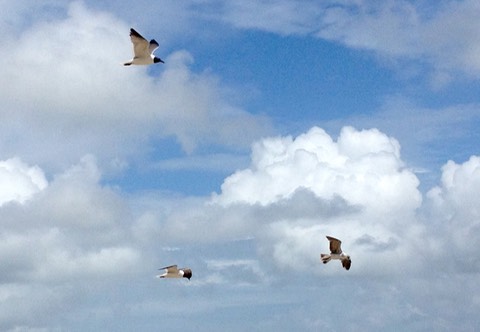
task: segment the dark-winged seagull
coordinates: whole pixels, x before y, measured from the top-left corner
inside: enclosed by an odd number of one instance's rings
[[[330,249],[331,253],[329,254],[321,254],[321,259],[324,264],[328,263],[331,259],[336,259],[341,260],[342,264],[343,267],[347,270],[349,270],[351,265],[351,261],[350,256],[345,253],[342,252],[341,247],[341,241],[337,239],[330,236],[326,236],[330,243]]]
[[[148,65],[156,63],[164,63],[164,61],[154,55],[153,52],[158,48],[159,44],[153,39],[149,42],[142,36],[132,28],[130,30],[130,37],[133,44],[134,53],[134,57],[129,61],[123,64],[126,66],[135,65]]]
[[[176,264],[162,268],[158,269],[161,270],[166,270],[165,273],[161,274],[162,275],[157,275],[158,278],[186,278],[190,280],[191,276],[192,278],[192,273],[191,269],[187,268],[184,268],[178,269]]]

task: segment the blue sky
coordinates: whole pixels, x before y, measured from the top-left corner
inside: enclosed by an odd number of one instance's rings
[[[169,327],[202,331],[285,331],[289,330],[362,331],[474,331],[478,325],[480,217],[478,198],[480,194],[480,102],[478,98],[480,72],[479,9],[477,1],[313,1],[273,0],[232,2],[220,0],[152,1],[123,2],[119,1],[23,1],[4,4],[0,17],[2,36],[0,151],[0,329],[7,331],[155,331]],[[131,27],[160,43],[157,53],[166,63],[148,67],[121,66],[133,53],[128,34]],[[319,254],[328,251],[327,235],[338,237],[352,258],[352,268],[346,272],[337,261],[321,265]],[[155,279],[159,267],[172,264],[187,266],[193,270],[192,281]]]

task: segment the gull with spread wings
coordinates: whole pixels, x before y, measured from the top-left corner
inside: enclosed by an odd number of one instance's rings
[[[165,270],[165,273],[161,274],[162,275],[157,275],[158,278],[186,278],[190,280],[191,276],[192,278],[192,273],[191,269],[187,268],[183,268],[179,269],[178,270],[177,265],[172,265],[159,269],[160,270]]]
[[[126,66],[135,65],[148,65],[156,63],[164,63],[164,61],[158,57],[154,56],[153,52],[158,48],[159,44],[153,39],[149,42],[142,36],[132,28],[130,30],[130,37],[133,44],[134,53],[134,57],[129,61],[123,64]]]
[[[330,260],[335,259],[341,260],[342,264],[343,267],[347,270],[349,270],[351,265],[351,261],[350,256],[343,252],[342,253],[341,246],[341,241],[337,239],[330,236],[326,236],[330,243],[330,249],[331,253],[329,254],[321,254],[321,259],[324,264],[328,263]]]

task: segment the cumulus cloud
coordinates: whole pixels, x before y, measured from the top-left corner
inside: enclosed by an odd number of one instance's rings
[[[480,271],[480,260],[476,253],[476,249],[480,243],[480,210],[478,204],[478,197],[480,189],[480,157],[473,156],[461,165],[451,161],[444,165],[442,169],[441,184],[433,188],[427,193],[428,203],[428,213],[429,225],[435,237],[433,243],[439,255],[453,255],[457,260],[451,261],[451,267],[457,267],[466,271]]]
[[[307,269],[318,262],[318,252],[329,250],[324,235],[335,235],[345,242],[344,250],[355,253],[356,273],[395,273],[419,269],[430,259],[438,264],[438,268],[447,271],[457,264],[464,271],[477,271],[478,261],[473,252],[479,240],[477,196],[480,159],[474,156],[460,166],[450,160],[442,169],[442,184],[430,190],[424,199],[418,188],[420,181],[401,159],[399,142],[376,129],[358,130],[351,127],[344,127],[336,141],[322,129],[315,127],[296,137],[270,137],[257,142],[252,149],[252,162],[250,167],[238,171],[225,179],[221,193],[213,195],[212,202],[218,211],[225,211],[220,215],[216,215],[215,229],[225,228],[225,223],[233,226],[230,230],[238,230],[238,224],[243,226],[237,236],[252,235],[256,237],[259,254],[266,259],[272,259],[278,267]],[[452,248],[458,263],[451,266],[445,258]],[[375,260],[371,259],[371,252],[375,252]]]
[[[93,157],[87,155],[81,162],[55,177],[48,184],[40,168],[28,166],[19,159],[2,162],[10,167],[9,181],[12,187],[23,189],[20,196],[15,199],[23,204],[3,204],[0,208],[0,216],[2,227],[0,238],[0,305],[2,313],[0,317],[0,326],[14,326],[18,323],[22,324],[31,323],[35,326],[51,313],[59,310],[62,304],[68,299],[73,284],[87,293],[91,291],[87,286],[88,282],[103,283],[106,277],[111,281],[121,279],[133,273],[141,264],[141,253],[133,244],[129,235],[129,227],[132,220],[123,200],[113,189],[99,185],[100,172]],[[51,303],[50,307],[45,307],[44,303]],[[3,190],[7,191],[10,186],[6,186]],[[29,191],[29,186],[35,188]]]
[[[315,127],[296,137],[271,137],[260,140],[253,145],[251,165],[225,179],[222,191],[209,198],[172,196],[160,193],[126,197],[115,189],[101,184],[102,172],[93,156],[88,155],[57,176],[22,204],[3,204],[0,209],[3,230],[0,243],[0,288],[1,326],[31,325],[39,327],[48,313],[57,312],[66,302],[73,301],[77,309],[88,304],[78,304],[99,288],[119,287],[133,278],[138,281],[156,268],[159,262],[194,263],[197,279],[188,284],[196,289],[240,286],[253,292],[260,285],[270,287],[283,278],[292,278],[296,275],[338,275],[340,264],[320,265],[319,254],[328,251],[327,234],[342,238],[346,252],[352,255],[352,267],[347,276],[387,276],[422,275],[432,262],[439,273],[450,273],[451,249],[455,254],[455,266],[468,273],[479,270],[473,250],[478,242],[478,213],[475,201],[479,181],[480,157],[473,157],[462,165],[450,161],[444,166],[441,184],[430,191],[424,201],[418,189],[418,179],[402,162],[399,141],[375,129],[361,130],[346,126],[335,139],[320,128]],[[391,285],[393,293],[409,296],[407,309],[400,299],[392,316],[410,314],[421,323],[425,308],[417,305],[424,299],[415,293],[414,286],[399,289]],[[151,298],[127,303],[133,308],[143,303],[154,309],[158,300]],[[106,310],[108,303],[97,303],[83,313]],[[31,297],[49,299],[49,307],[35,305]],[[363,301],[365,290],[356,290],[355,301]],[[469,298],[467,302],[475,306],[475,298]],[[423,286],[434,290],[438,284]],[[28,311],[32,320],[23,319]],[[26,169],[32,168],[17,160]]]
[[[340,293],[353,317],[339,326],[354,330],[358,322],[380,330],[407,319],[414,329],[427,321],[431,326],[451,330],[458,326],[473,330],[474,319],[462,319],[461,311],[474,318],[480,302],[476,293],[479,263],[475,250],[480,242],[477,205],[480,159],[476,155],[462,163],[450,161],[443,168],[441,182],[423,197],[418,189],[419,180],[402,158],[399,138],[392,128],[360,130],[344,126],[336,138],[317,126],[298,136],[266,137],[253,144],[250,164],[226,177],[219,192],[209,197],[185,197],[168,192],[128,193],[104,183],[108,161],[119,162],[152,148],[151,141],[173,135],[187,153],[207,145],[220,145],[228,149],[242,148],[269,131],[268,120],[233,105],[220,79],[209,70],[195,71],[191,53],[181,50],[165,54],[166,66],[151,68],[123,68],[120,63],[131,55],[127,24],[111,14],[91,10],[80,2],[48,1],[31,8],[28,0],[5,5],[0,26],[8,31],[0,51],[7,64],[0,68],[0,75],[7,83],[0,92],[2,122],[0,128],[0,222],[0,328],[6,330],[62,330],[72,327],[98,329],[90,317],[96,317],[104,329],[116,330],[148,321],[146,316],[160,313],[176,323],[186,317],[226,310],[280,306],[280,314],[264,322],[263,326],[284,328],[285,318],[279,316],[292,305],[309,303],[288,317],[298,317],[297,324],[311,328],[336,327],[336,316],[317,316],[331,307],[331,301],[312,301],[312,293],[331,299]],[[476,66],[466,60],[462,41],[433,43],[432,52],[411,45],[428,40],[428,26],[448,21],[446,13],[462,6],[476,12],[472,1],[449,2],[428,18],[416,16],[417,7],[403,2],[381,4],[371,10],[369,3],[332,1],[319,11],[316,2],[266,1],[224,5],[215,13],[235,27],[256,28],[283,34],[312,34],[393,57],[423,57],[440,71]],[[353,260],[352,269],[337,280],[340,267],[333,262],[326,266],[319,263],[319,253],[328,251],[327,234],[339,237]],[[161,261],[195,266],[192,283],[162,284],[153,277]],[[445,110],[434,131],[424,134],[429,138],[443,132],[443,124],[460,113],[468,123],[475,105],[461,112]],[[184,18],[204,5],[215,7],[217,0],[170,6],[188,10],[178,15]],[[189,309],[179,302],[165,311],[164,300],[181,296],[197,304]],[[400,28],[420,33],[404,35],[388,44],[388,37]],[[175,160],[157,165],[164,169],[186,168]],[[281,292],[271,292],[281,278],[289,279]],[[450,44],[456,46],[460,56],[451,62]],[[216,317],[200,326],[220,328]],[[355,16],[363,21],[359,34],[355,34]],[[375,37],[373,31],[386,23],[385,33]],[[446,48],[445,56],[437,57],[438,50]],[[380,315],[377,303],[388,309]],[[468,17],[462,9],[454,17]],[[409,19],[399,23],[399,12]],[[466,30],[477,26],[468,20]],[[447,319],[439,318],[438,312],[447,313]],[[452,312],[451,303],[462,303]],[[159,327],[153,322],[146,330]],[[204,164],[202,158],[189,159]],[[350,15],[358,9],[361,15]],[[365,122],[359,128],[372,126]]]
[[[273,137],[262,139],[252,146],[252,163],[248,168],[238,171],[226,178],[219,193],[212,196],[210,202],[191,205],[187,213],[183,210],[176,210],[165,218],[158,235],[169,241],[197,241],[210,243],[251,236],[255,238],[259,254],[267,260],[272,260],[277,267],[286,268],[317,266],[319,251],[328,249],[328,242],[324,238],[326,234],[341,237],[349,248],[356,253],[357,273],[376,273],[376,264],[383,263],[382,271],[387,273],[397,269],[391,258],[393,254],[398,260],[405,260],[416,247],[411,241],[403,239],[421,234],[423,227],[417,223],[415,215],[422,202],[422,196],[418,189],[419,181],[415,175],[402,164],[399,142],[375,129],[357,130],[351,127],[344,127],[336,141],[321,128],[314,127],[307,132],[296,137]],[[368,259],[368,253],[376,248],[379,252],[374,263]]]
[[[330,199],[337,194],[351,204],[365,205],[372,209],[395,210],[399,209],[412,210],[419,206],[421,198],[417,189],[418,179],[409,171],[403,168],[403,164],[400,158],[400,147],[398,142],[375,129],[358,131],[350,127],[343,128],[336,143],[322,128],[314,127],[308,132],[294,139],[290,137],[265,139],[254,145],[252,155],[252,164],[250,168],[237,172],[225,180],[222,186],[222,194],[215,198],[220,204],[228,204],[234,202],[269,204],[283,197],[287,197],[299,188],[307,188],[321,198]],[[376,204],[380,200],[385,204]]]
[[[476,103],[455,105],[436,109],[422,106],[410,99],[397,96],[390,96],[385,99],[383,104],[377,112],[373,114],[363,115],[359,114],[350,116],[346,119],[329,121],[324,124],[326,131],[339,132],[346,121],[356,128],[374,127],[383,132],[388,133],[402,143],[402,158],[409,167],[420,169],[436,175],[442,165],[449,159],[462,160],[468,158],[476,149],[470,145],[472,141],[480,141],[480,137],[476,124],[480,117],[480,107]],[[437,178],[431,178],[429,184],[425,183],[425,178],[422,178],[422,183],[427,189],[436,184]],[[440,142],[439,137],[443,138]]]
[[[319,263],[319,254],[329,250],[325,235],[338,236],[343,242],[343,249],[352,256],[352,268],[346,276],[367,276],[371,278],[388,275],[394,281],[399,276],[425,275],[433,268],[442,275],[459,271],[474,273],[479,269],[474,251],[477,241],[478,219],[475,202],[477,188],[478,158],[474,157],[464,164],[447,163],[443,169],[442,184],[429,192],[424,198],[418,189],[419,180],[402,160],[400,142],[376,129],[358,130],[351,127],[344,127],[337,138],[333,138],[320,128],[315,127],[296,137],[269,137],[256,142],[252,148],[251,165],[226,178],[220,191],[207,201],[184,198],[174,202],[160,197],[144,208],[143,213],[134,223],[138,235],[145,241],[158,241],[173,246],[210,246],[214,252],[225,252],[227,243],[247,238],[252,251],[247,257],[241,255],[245,248],[237,248],[220,260],[215,253],[204,267],[207,275],[198,285],[222,285],[231,282],[246,285],[258,283],[274,284],[280,278],[293,278],[297,275],[338,275],[341,265],[333,262],[325,266]],[[415,297],[414,286],[396,291],[412,297],[410,309],[398,308],[399,312],[413,315],[420,321],[424,320],[417,310],[431,311],[418,304],[422,296]],[[236,271],[235,277],[229,277],[230,271]],[[210,257],[203,250],[203,256]]]
[[[48,183],[42,170],[38,166],[31,167],[24,163],[19,158],[14,158],[3,161],[0,161],[0,206],[11,201],[22,203],[47,187]]]

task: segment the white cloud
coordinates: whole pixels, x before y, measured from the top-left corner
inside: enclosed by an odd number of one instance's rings
[[[206,17],[243,29],[254,29],[286,35],[311,35],[328,40],[341,43],[348,47],[371,51],[387,61],[414,61],[418,64],[427,64],[432,70],[430,77],[433,87],[438,88],[443,86],[459,73],[469,77],[478,78],[480,74],[480,61],[477,55],[480,47],[476,37],[480,28],[477,18],[480,11],[480,7],[475,0],[433,2],[389,1],[376,2],[368,1],[351,1],[335,0],[318,2],[310,1],[266,0],[268,1],[244,1],[240,4],[227,1],[212,1],[206,2],[205,8],[221,8]]]
[[[321,198],[330,199],[335,195],[341,196],[351,204],[363,205],[370,209],[387,211],[406,210],[414,210],[421,202],[420,194],[417,189],[418,181],[414,174],[403,168],[400,158],[400,147],[397,141],[374,129],[370,130],[358,131],[350,127],[343,128],[337,142],[334,142],[324,130],[316,127],[294,139],[290,137],[265,139],[254,145],[252,155],[252,164],[250,168],[237,172],[225,180],[222,186],[222,194],[214,199],[223,205],[235,202],[259,203],[265,205],[289,196],[299,188],[307,188]]]
[[[229,317],[238,317],[238,309],[252,314],[251,327],[272,330],[288,329],[294,316],[297,326],[353,329],[365,326],[384,330],[406,320],[414,328],[474,330],[480,302],[477,295],[479,262],[475,251],[480,241],[478,221],[479,156],[460,164],[451,161],[444,166],[442,182],[423,199],[418,189],[419,181],[402,159],[394,127],[364,130],[344,127],[336,139],[317,126],[296,137],[270,137],[258,141],[253,145],[251,165],[226,178],[220,192],[212,197],[186,197],[164,192],[128,193],[104,184],[106,160],[120,161],[151,147],[149,141],[173,134],[188,152],[209,143],[238,149],[268,130],[268,120],[249,114],[231,104],[219,78],[208,71],[193,72],[193,58],[186,50],[166,54],[166,66],[154,68],[124,68],[119,64],[130,56],[127,24],[108,14],[95,12],[76,2],[65,10],[62,2],[49,2],[48,8],[34,7],[42,18],[27,24],[24,15],[35,15],[25,1],[10,5],[1,15],[12,19],[0,21],[8,30],[0,54],[19,56],[0,68],[1,77],[9,82],[0,93],[2,120],[0,127],[0,155],[19,156],[0,162],[0,180],[5,182],[0,195],[0,329],[11,330],[120,329],[154,330],[159,316],[179,326],[195,323],[203,330],[233,330]],[[262,17],[259,28],[284,34],[307,32],[310,25],[303,23],[303,15],[317,15],[311,6],[306,12],[301,2],[267,1],[242,4],[240,17],[224,16],[239,28],[255,28],[255,17]],[[319,252],[328,251],[327,234],[340,237],[354,262],[348,273],[336,261],[325,266],[319,263]],[[164,260],[194,267],[192,283],[160,283],[153,277]],[[445,133],[443,124],[460,114],[466,124],[476,106],[445,111],[437,117],[421,118],[422,122],[438,121],[425,140]],[[408,57],[409,36],[401,35],[398,42],[387,47],[359,37],[364,48],[374,44],[376,52]],[[388,17],[394,21],[381,41],[398,28],[395,11],[386,5],[383,10],[364,13],[383,16],[377,21],[364,23],[369,33]],[[328,300],[341,294],[348,319],[341,319]],[[422,129],[412,111],[397,118],[405,129],[412,120],[415,130]],[[183,298],[196,305],[186,308],[181,300],[164,309],[166,298]],[[168,169],[184,168],[176,161],[159,165]],[[463,57],[441,69],[460,68]],[[448,57],[426,56],[433,64]],[[193,5],[213,5],[217,2],[203,1]],[[250,5],[259,15],[249,16]],[[92,48],[99,51],[94,57],[89,54]],[[416,23],[412,16],[407,29]],[[193,8],[183,4],[175,8]],[[137,7],[129,17],[136,17]]]
[[[23,203],[34,195],[47,187],[48,183],[42,170],[36,166],[31,167],[24,163],[19,158],[14,158],[3,161],[0,161],[0,206],[8,202],[13,201]]]
[[[22,197],[26,199],[22,204],[5,204],[0,207],[0,218],[2,222],[2,232],[0,236],[0,305],[2,313],[0,319],[0,327],[23,324],[39,326],[61,308],[73,296],[78,299],[80,295],[72,295],[72,286],[83,291],[83,296],[92,292],[89,283],[115,282],[136,273],[136,268],[141,270],[142,254],[130,239],[129,230],[132,220],[122,197],[109,187],[102,187],[99,183],[101,176],[94,158],[87,156],[78,164],[56,177],[47,185],[40,168],[30,168],[18,159],[4,163],[15,166],[20,175],[30,174],[44,188],[36,194],[25,192]],[[20,176],[15,173],[10,173],[9,178],[11,182]],[[16,187],[26,187],[21,182],[26,180],[21,178]]]
[[[378,3],[363,2],[346,5],[341,4],[327,8],[322,18],[324,26],[319,29],[318,35],[323,38],[341,42],[350,47],[375,51],[379,55],[398,59],[409,60],[413,59],[430,64],[433,68],[432,83],[437,86],[441,86],[450,80],[452,76],[459,72],[478,79],[480,72],[480,63],[475,55],[479,45],[475,38],[480,28],[477,18],[480,8],[476,1],[466,1],[447,1],[430,5],[405,1],[389,1]]]
[[[208,204],[198,202],[187,209],[177,209],[166,215],[151,210],[149,215],[157,215],[162,221],[162,227],[148,228],[173,245],[183,242],[213,243],[253,236],[263,261],[272,261],[277,268],[304,269],[314,265],[316,273],[332,273],[317,264],[320,251],[329,249],[325,235],[335,235],[345,241],[345,251],[354,251],[356,268],[353,273],[391,273],[399,267],[392,260],[392,255],[399,261],[405,261],[417,248],[413,240],[404,240],[420,236],[424,227],[415,220],[416,213],[422,202],[422,196],[418,189],[419,181],[413,173],[404,167],[400,157],[400,145],[396,140],[374,129],[359,131],[350,127],[344,127],[336,142],[322,129],[315,127],[297,137],[278,137],[266,138],[255,143],[252,149],[252,164],[247,168],[236,172],[224,180],[221,193],[214,195]],[[371,250],[378,250],[375,261],[368,259]],[[419,266],[415,263],[408,266],[413,269]],[[377,264],[383,264],[382,270],[377,269]]]
[[[244,147],[245,142],[252,142],[261,132],[268,132],[269,128],[268,120],[261,116],[255,116],[247,113],[242,110],[231,105],[223,99],[221,85],[218,78],[206,72],[199,74],[192,73],[188,68],[188,64],[192,62],[193,58],[188,52],[179,51],[167,58],[167,67],[161,78],[157,83],[159,97],[158,106],[162,113],[157,116],[165,123],[165,135],[176,135],[186,151],[191,152],[200,144],[215,144],[230,147]]]
[[[475,147],[472,142],[480,139],[476,124],[480,117],[480,107],[476,103],[455,105],[435,109],[422,106],[410,99],[398,96],[390,96],[385,99],[378,112],[366,115],[352,115],[345,119],[328,121],[323,126],[332,132],[339,132],[346,122],[357,128],[374,127],[394,137],[402,143],[402,158],[409,166],[426,170],[436,175],[443,163],[450,158],[457,160],[468,158],[471,154],[476,152]],[[427,189],[436,184],[437,178],[435,177],[430,184],[422,183]]]
[[[427,193],[429,225],[436,236],[434,242],[439,254],[448,255],[454,252],[452,266],[457,266],[466,271],[480,271],[480,260],[476,255],[476,249],[480,243],[480,209],[478,205],[478,196],[480,192],[480,157],[472,156],[469,160],[460,165],[450,160],[442,169],[441,185],[434,187]]]
[[[121,64],[131,57],[132,49],[128,35],[129,27],[119,19],[107,13],[92,11],[79,2],[73,2],[65,9],[57,9],[64,14],[47,21],[35,21],[16,35],[17,39],[10,37],[0,46],[0,55],[8,61],[0,70],[3,81],[7,83],[0,93],[3,106],[0,140],[0,154],[14,154],[32,163],[37,163],[55,171],[64,169],[86,154],[96,155],[101,165],[122,162],[132,156],[140,157],[151,148],[150,143],[171,136],[175,137],[186,151],[191,152],[200,146],[213,145],[235,149],[248,147],[250,141],[269,131],[270,123],[265,117],[252,115],[229,102],[229,94],[216,75],[207,70],[199,73],[192,72],[193,57],[187,51],[176,51],[169,55],[158,49],[158,53],[167,63],[155,68],[125,67]],[[149,71],[155,71],[155,77],[149,76]]]
[[[221,6],[222,20],[230,23],[236,27],[246,29],[256,29],[269,31],[286,35],[293,34],[303,34],[308,33],[311,28],[310,24],[313,23],[321,8],[311,1],[278,1],[265,0],[261,1],[244,1],[240,2],[218,1],[217,5]]]
[[[255,144],[250,172],[237,171],[239,182],[224,181],[232,186],[211,198],[173,197],[166,193],[150,193],[145,196],[124,197],[117,190],[101,185],[102,173],[93,157],[87,156],[53,179],[40,193],[21,204],[6,204],[0,207],[3,230],[0,243],[0,309],[0,326],[53,326],[59,321],[55,313],[68,303],[74,312],[86,317],[94,312],[102,312],[102,321],[116,318],[110,302],[89,303],[89,298],[96,299],[96,291],[116,292],[128,283],[131,287],[130,296],[115,295],[122,303],[122,310],[132,310],[146,304],[152,314],[161,311],[157,296],[199,296],[205,292],[247,290],[250,295],[243,300],[248,302],[257,300],[259,287],[271,289],[286,281],[291,292],[330,292],[315,279],[320,275],[326,280],[341,273],[346,278],[374,278],[380,285],[347,286],[353,297],[348,306],[364,302],[366,294],[383,294],[379,288],[387,287],[393,298],[382,302],[394,306],[388,316],[395,320],[406,314],[420,324],[436,311],[424,305],[429,290],[438,291],[439,283],[425,283],[421,276],[434,265],[439,274],[449,276],[453,250],[456,262],[452,264],[465,272],[472,272],[478,267],[474,253],[478,239],[476,231],[479,157],[474,157],[462,164],[446,163],[441,185],[430,192],[424,205],[417,189],[418,181],[402,164],[399,142],[375,129],[361,131],[346,126],[337,139],[333,139],[322,129],[315,127],[296,137],[265,138]],[[193,282],[175,287],[154,284],[154,275],[160,261],[171,261],[195,268]],[[319,254],[328,250],[327,234],[338,236],[344,241],[344,250],[352,255],[352,269],[346,273],[336,261],[323,266],[319,261]],[[262,194],[251,190],[249,200],[241,193],[242,181],[256,181],[262,178]],[[202,303],[205,307],[191,309],[195,312],[204,312],[223,305],[224,301],[214,298]],[[370,320],[368,326],[385,326],[385,322],[366,307],[362,315]],[[421,278],[409,286],[397,286],[398,276],[408,276],[413,273]],[[463,293],[443,290],[441,298],[461,298]],[[284,183],[290,183],[288,190],[274,184],[279,179],[266,174],[280,174]],[[316,282],[299,290],[292,280],[305,282],[305,278]],[[478,307],[478,299],[470,295],[464,304]],[[276,299],[286,299],[291,293],[281,290]],[[328,177],[344,185],[326,186]],[[249,239],[228,249],[234,239]],[[307,324],[330,324],[332,320],[327,319]],[[388,275],[389,283],[383,283],[377,275]],[[469,243],[460,241],[468,230]],[[419,217],[416,212],[420,208],[428,211]],[[300,316],[315,317],[313,311]],[[426,292],[418,293],[415,287],[422,287]],[[180,309],[168,315],[184,314]],[[319,181],[304,182],[311,176]],[[38,305],[48,299],[49,306]],[[443,217],[428,221],[429,216]],[[437,304],[437,310],[448,310]],[[321,300],[315,307],[326,305]],[[468,289],[472,290],[472,282],[468,281]],[[151,296],[144,297],[145,288]]]

